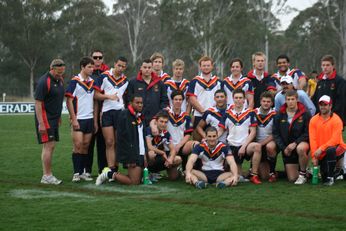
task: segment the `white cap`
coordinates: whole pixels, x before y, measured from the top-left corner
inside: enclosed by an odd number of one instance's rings
[[[283,76],[282,78],[281,76],[280,83],[281,83],[285,82],[289,84],[292,84],[293,82],[293,80],[291,76]]]
[[[319,103],[322,102],[326,104],[332,104],[332,102],[331,98],[327,95],[323,95],[321,98],[320,96]]]

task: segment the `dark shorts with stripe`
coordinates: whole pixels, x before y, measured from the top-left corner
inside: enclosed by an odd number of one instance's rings
[[[217,178],[222,174],[225,172],[221,170],[209,170],[207,171],[202,171],[206,176],[209,184],[217,183],[216,182]]]
[[[85,134],[92,133],[94,130],[94,121],[91,117],[91,119],[82,119],[78,120],[78,121],[80,128],[77,130],[74,131],[79,131]]]
[[[120,113],[122,110],[111,110],[102,113],[101,122],[101,126],[104,127],[108,127],[112,126],[115,130],[116,129],[117,123],[118,118]]]
[[[245,152],[244,156],[240,157],[238,153],[239,153],[239,148],[240,150],[241,146],[228,146],[230,152],[231,150],[231,152],[234,157],[236,164],[240,165],[240,164],[244,163],[243,162],[245,158],[248,162],[251,158],[251,156],[246,155],[246,154]]]
[[[59,141],[59,129],[58,125],[59,121],[57,120],[52,121],[48,121],[48,123],[50,126],[49,130],[48,128],[46,133],[43,134],[39,133],[38,124],[37,120],[35,120],[37,139],[39,144],[41,144],[53,141]]]

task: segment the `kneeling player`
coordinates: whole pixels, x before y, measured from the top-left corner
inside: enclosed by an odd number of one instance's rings
[[[153,135],[150,127],[148,127],[146,139],[148,147],[148,167],[150,172],[158,172],[166,169],[168,174],[169,179],[173,180],[177,179],[179,175],[177,169],[177,168],[181,163],[182,161],[180,156],[177,156],[172,142],[172,138],[169,132],[167,131],[168,115],[167,113],[162,111],[155,116],[157,121],[157,125],[159,133],[158,135]]]
[[[96,181],[96,185],[100,185],[108,179],[113,179],[123,184],[132,185],[137,185],[141,183],[142,171],[146,161],[145,160],[146,146],[144,134],[144,122],[141,116],[143,105],[143,98],[138,95],[134,95],[131,99],[128,108],[120,112],[117,127],[117,161],[123,164],[128,171],[128,175],[124,175],[112,169],[105,171],[99,175]]]
[[[237,166],[234,160],[233,156],[228,150],[227,146],[221,142],[218,141],[218,133],[216,127],[208,127],[206,130],[206,141],[203,142],[197,145],[190,156],[188,162],[186,166],[186,182],[194,185],[198,188],[201,189],[206,187],[208,182],[210,184],[216,183],[216,187],[221,188],[228,186],[235,186],[238,181],[238,173]],[[202,171],[196,170],[192,168],[194,164],[199,157],[202,161]],[[226,160],[230,167],[231,171],[226,173],[224,170],[224,161]]]

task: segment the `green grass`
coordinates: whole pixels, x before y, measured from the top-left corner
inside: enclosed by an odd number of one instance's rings
[[[54,174],[64,180],[64,184],[57,186],[41,185],[39,182],[42,174],[40,156],[41,146],[36,143],[33,116],[0,116],[0,230],[153,230],[335,230],[345,230],[346,224],[346,182],[337,182],[333,187],[313,186],[309,184],[297,186],[282,180],[274,184],[264,183],[258,186],[247,183],[240,184],[236,187],[219,190],[212,188],[204,190],[197,190],[181,181],[171,182],[163,179],[158,184],[146,186],[124,186],[114,183],[95,187],[93,183],[83,182],[79,184],[72,184],[71,142],[67,117],[63,117],[63,124],[60,130],[60,136],[61,140],[57,145],[54,156],[53,165]],[[277,167],[282,168],[281,160]]]

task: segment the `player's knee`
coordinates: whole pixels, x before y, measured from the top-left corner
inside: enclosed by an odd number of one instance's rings
[[[106,139],[105,137],[105,141],[106,147],[113,147],[114,145],[114,139]]]
[[[176,165],[176,166],[181,164],[182,162],[182,158],[179,156],[175,156],[174,161],[174,165]]]

